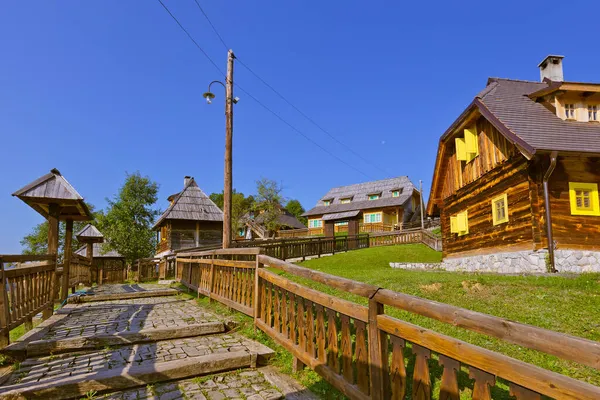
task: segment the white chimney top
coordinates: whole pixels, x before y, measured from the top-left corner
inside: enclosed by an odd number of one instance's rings
[[[193,179],[193,178],[189,176],[185,176],[184,179],[184,188],[186,187],[191,179]]]
[[[555,55],[548,55],[538,66],[540,69],[540,80],[548,79],[552,81],[564,81],[563,71],[562,60],[565,56]]]

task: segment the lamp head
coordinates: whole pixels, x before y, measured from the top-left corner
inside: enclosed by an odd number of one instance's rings
[[[212,92],[205,92],[203,95],[207,102],[207,104],[211,104],[213,98],[214,100],[215,96]]]

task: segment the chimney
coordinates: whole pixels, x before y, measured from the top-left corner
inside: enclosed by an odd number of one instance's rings
[[[184,179],[184,188],[187,187],[187,186],[192,178],[193,177],[187,176],[185,176]]]
[[[548,55],[538,66],[540,69],[540,79],[543,83],[544,79],[546,79],[553,81],[564,81],[563,72],[562,60],[565,56],[555,55]]]

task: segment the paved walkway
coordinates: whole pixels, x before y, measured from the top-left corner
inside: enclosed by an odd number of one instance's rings
[[[86,302],[70,303],[8,348],[12,355],[24,361],[15,365],[12,373],[0,388],[0,398],[33,398],[56,399],[85,398],[96,390],[96,398],[128,400],[139,399],[187,399],[220,400],[228,399],[273,400],[282,397],[282,391],[267,380],[261,371],[247,369],[267,360],[273,352],[266,347],[238,334],[226,332],[226,321],[202,308],[193,300],[187,300],[181,296],[164,294],[164,287],[157,285],[141,285],[132,292],[126,285],[105,285],[95,289]],[[89,301],[95,298],[103,298],[119,294],[128,298],[102,301]],[[157,297],[147,297],[149,292],[161,294]],[[131,298],[132,293],[138,293],[143,297]],[[228,370],[237,370],[233,373],[221,373]]]

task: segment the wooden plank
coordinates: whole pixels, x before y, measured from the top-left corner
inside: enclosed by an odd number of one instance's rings
[[[228,306],[249,316],[253,317],[254,315],[254,310],[250,307],[237,303],[227,298],[214,293],[213,292],[210,296],[210,297]]]
[[[413,380],[412,395],[411,399],[420,400],[431,400],[431,383],[428,363],[431,353],[429,349],[420,346],[416,344],[412,344],[412,352],[416,355],[415,365],[413,373]]]
[[[453,306],[385,289],[381,289],[374,297],[379,302],[430,318],[501,339],[513,343],[560,357],[564,359],[574,361],[600,370],[600,343],[593,341],[548,330]]]
[[[44,255],[0,255],[0,258],[6,263],[22,263],[36,261],[50,261],[53,265],[56,261],[56,255],[52,254],[46,254]]]
[[[289,311],[287,303],[287,299],[288,293],[286,290],[281,290],[281,301],[280,305],[281,309],[281,332],[284,337],[288,337],[288,329]]]
[[[306,351],[311,358],[315,358],[315,323],[313,307],[314,304],[309,300],[305,299],[306,316],[306,323],[305,327],[306,333]]]
[[[483,370],[489,373],[530,389],[534,391],[554,398],[588,400],[600,398],[600,388],[541,368],[509,357],[438,333],[385,315],[381,315],[377,317],[379,329],[394,335],[475,368]]]
[[[339,364],[338,341],[337,318],[336,311],[332,309],[327,309],[328,319],[328,323],[327,330],[328,336],[327,340],[328,348],[327,362],[329,367],[338,375],[340,371]]]
[[[439,400],[460,400],[460,393],[458,383],[458,373],[460,370],[460,363],[457,361],[443,355],[439,355],[439,363],[444,368],[441,380],[440,389],[440,395]]]
[[[264,321],[257,321],[257,326],[290,352],[295,357],[308,366],[320,375],[338,390],[351,399],[358,400],[370,400],[370,398],[359,390],[355,385],[349,383],[341,376],[332,371],[327,365],[322,363],[318,360],[310,357],[298,347],[290,344],[289,340],[285,339],[282,335],[277,333],[270,327],[263,322]]]
[[[353,318],[366,322],[368,319],[368,308],[321,292],[301,285],[291,281],[286,278],[261,268],[259,275],[264,279],[288,291],[303,297],[313,302],[335,310],[350,316]]]
[[[384,305],[371,298],[370,297],[368,310],[369,320],[369,359],[371,386],[371,397],[375,400],[379,400],[384,399],[387,392],[387,380],[389,376],[388,369],[388,360],[389,356],[388,351],[388,339],[387,334],[383,333],[378,327],[378,317],[384,313]]]
[[[352,340],[350,328],[350,317],[344,314],[340,314],[341,322],[341,337],[342,359],[342,370],[344,379],[350,384],[354,384],[354,372],[352,356]]]
[[[270,267],[279,269],[288,273],[322,283],[334,288],[365,297],[370,298],[376,293],[379,288],[375,286],[328,274],[306,268],[300,267],[295,265],[278,259],[263,255],[257,256],[264,265],[268,265]]]
[[[474,384],[473,395],[473,400],[491,400],[491,387],[495,385],[495,376],[486,372],[473,367],[469,367],[469,377],[475,380]]]
[[[327,362],[326,347],[325,317],[324,307],[320,304],[316,304],[315,307],[317,313],[316,322],[316,333],[317,353],[317,357],[321,362],[325,363]]]
[[[274,297],[274,303],[273,301],[274,307],[274,321],[273,326],[276,332],[281,333],[280,308],[280,291],[279,287],[275,286],[273,287]]]
[[[296,323],[297,317],[297,313],[296,302],[294,293],[288,292],[289,296],[288,309],[289,333],[289,339],[293,345],[297,345]]]
[[[304,352],[306,351],[306,339],[305,318],[304,299],[299,296],[295,296],[297,303],[298,307],[297,320],[298,342],[298,346],[301,351]]]
[[[356,336],[355,355],[356,363],[357,385],[362,392],[369,395],[369,380],[370,376],[369,365],[369,355],[367,350],[366,337],[367,330],[365,322],[355,320],[354,323],[356,330]],[[387,364],[387,359],[382,361]]]
[[[391,336],[392,351],[392,355],[390,371],[391,388],[392,400],[404,400],[407,386],[406,366],[405,368],[403,349],[404,351],[405,341],[397,336]]]

